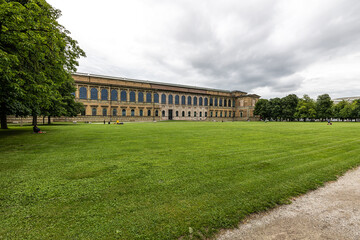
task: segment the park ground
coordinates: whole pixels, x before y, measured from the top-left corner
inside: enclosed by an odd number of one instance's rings
[[[131,123],[122,125],[106,124],[60,124],[39,127],[47,134],[32,134],[30,126],[20,127],[14,126],[9,130],[0,130],[0,209],[2,217],[0,221],[0,238],[7,239],[182,239],[211,237],[221,229],[236,227],[240,221],[253,213],[261,212],[289,202],[292,198],[322,186],[325,182],[334,180],[348,170],[360,165],[360,123],[335,123],[331,126],[322,123],[230,122],[158,122],[154,123]]]

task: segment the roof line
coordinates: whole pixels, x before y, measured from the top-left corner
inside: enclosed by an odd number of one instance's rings
[[[101,75],[86,73],[82,73],[79,72],[75,73],[71,73],[74,75],[85,76],[103,78],[117,80],[121,80],[135,82],[141,83],[156,84],[168,86],[178,87],[196,89],[203,90],[216,91],[229,93],[236,92],[241,92],[247,94],[247,92],[235,90],[233,91],[218,89],[202,87],[191,86],[187,85],[176,84],[160,82],[151,81],[147,80],[131,79],[132,78],[117,77]]]

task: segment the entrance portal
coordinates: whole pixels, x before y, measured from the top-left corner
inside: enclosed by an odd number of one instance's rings
[[[168,119],[171,120],[173,119],[173,111],[174,110],[170,109],[168,111]]]

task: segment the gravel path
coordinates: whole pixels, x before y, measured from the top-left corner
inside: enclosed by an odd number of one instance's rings
[[[353,239],[360,240],[360,167],[350,171],[336,181],[327,184],[323,187],[297,198],[289,205],[285,205],[265,213],[252,215],[244,223],[240,224],[238,229],[228,230],[221,231],[217,238],[218,240],[251,239],[337,239]]]

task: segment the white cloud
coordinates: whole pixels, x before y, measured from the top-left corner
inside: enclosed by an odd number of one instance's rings
[[[60,22],[68,29],[86,52],[88,57],[80,60],[79,71],[106,75],[110,75],[219,88],[232,90],[236,89],[258,94],[268,98],[295,93],[299,95],[308,94],[315,98],[318,94],[328,93],[333,97],[359,95],[360,59],[360,2],[355,0],[338,1],[330,0],[301,1],[295,0],[217,1],[213,0],[201,1],[179,0],[175,1],[155,0],[142,0],[124,1],[108,0],[101,2],[93,0],[50,0],[49,3],[63,12]]]

